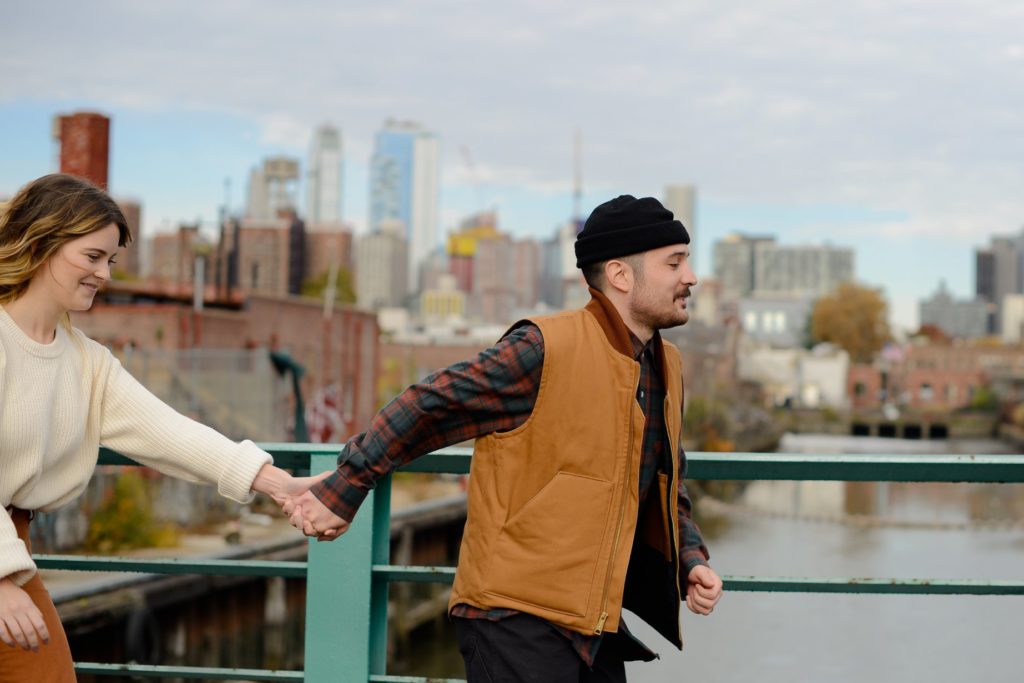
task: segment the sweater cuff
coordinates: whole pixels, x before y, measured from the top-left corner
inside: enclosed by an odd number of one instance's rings
[[[244,504],[251,502],[256,496],[251,487],[259,471],[264,465],[273,463],[273,457],[258,447],[251,440],[244,440],[238,444],[238,448],[234,456],[230,461],[226,462],[218,480],[218,492],[222,495],[237,502]]]
[[[680,554],[681,563],[683,568],[683,573],[682,577],[684,580],[695,567],[700,565],[709,566],[708,557],[700,548],[694,549],[684,549]]]
[[[8,578],[20,587],[29,581],[36,573],[37,569],[21,539],[16,538],[11,540],[0,541],[0,578]]]
[[[310,493],[322,503],[333,513],[342,519],[351,523],[358,509],[368,494],[369,490],[356,485],[345,475],[352,474],[346,463],[325,479],[311,487]]]

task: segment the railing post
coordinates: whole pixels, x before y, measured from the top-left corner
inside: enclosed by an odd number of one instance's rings
[[[373,577],[372,584],[370,622],[370,674],[381,675],[386,673],[388,654],[388,579],[381,577]],[[390,536],[391,492],[392,476],[387,476],[378,482],[374,492],[372,546],[372,565],[390,565]]]
[[[349,531],[337,541],[321,542],[311,539],[308,556],[305,647],[305,682],[310,683],[367,683],[370,674],[371,626],[373,540],[375,493],[371,492],[364,502]],[[336,455],[313,455],[309,467],[313,474],[333,469],[336,465]],[[386,613],[386,593],[384,603]]]

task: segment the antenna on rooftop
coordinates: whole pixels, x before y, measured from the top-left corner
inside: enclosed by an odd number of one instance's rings
[[[576,126],[574,137],[574,179],[573,202],[573,220],[577,226],[577,231],[582,221],[581,209],[582,197],[582,140],[580,127]]]

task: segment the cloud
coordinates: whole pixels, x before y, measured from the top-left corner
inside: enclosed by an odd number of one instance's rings
[[[864,227],[894,239],[933,236],[965,242],[973,231],[1009,231],[1024,217],[1024,117],[1024,76],[1019,67],[1024,54],[1018,28],[1024,21],[1024,5],[978,0],[967,13],[961,1],[937,0],[923,8],[880,0],[862,0],[841,4],[791,0],[755,5],[707,0],[673,4],[655,0],[515,3],[413,2],[282,3],[259,0],[250,2],[165,4],[58,0],[42,7],[23,2],[8,11],[0,31],[0,102],[53,99],[107,103],[116,107],[223,112],[250,121],[259,132],[258,141],[303,153],[312,126],[327,119],[342,127],[347,155],[365,162],[376,130],[387,116],[416,119],[441,135],[445,183],[471,185],[458,149],[468,146],[476,163],[476,181],[498,189],[511,186],[546,197],[572,192],[572,131],[583,130],[584,188],[659,188],[680,178],[697,183],[702,196],[726,202],[855,205],[905,215],[908,219]]]

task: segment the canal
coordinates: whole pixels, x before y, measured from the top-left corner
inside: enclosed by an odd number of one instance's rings
[[[822,595],[729,592],[711,617],[698,617],[683,610],[684,652],[677,652],[635,619],[635,632],[660,651],[661,660],[629,667],[630,680],[654,683],[684,680],[725,682],[794,683],[914,682],[943,683],[1020,681],[1021,614],[1024,600],[1017,597]],[[1019,580],[1024,573],[1024,487],[1017,485],[949,484],[884,484],[872,489],[826,482],[755,482],[746,490],[737,509],[725,511],[726,527],[710,543],[714,567],[722,574],[815,577],[973,578]],[[778,450],[791,453],[1007,453],[1006,446],[998,442],[919,441],[787,435]],[[866,525],[860,516],[845,517],[848,507],[873,517]],[[1017,526],[1002,524],[1015,519]]]

